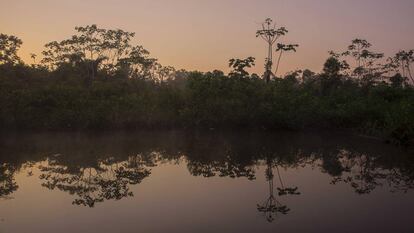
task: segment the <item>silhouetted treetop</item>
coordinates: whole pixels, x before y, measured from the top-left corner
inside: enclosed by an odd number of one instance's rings
[[[14,64],[19,63],[22,61],[21,60],[17,54],[17,53],[19,49],[22,44],[22,40],[21,40],[17,37],[12,35],[0,34],[0,65],[3,64]]]
[[[253,57],[249,57],[245,59],[230,59],[229,62],[229,67],[233,69],[229,74],[229,76],[234,77],[245,77],[249,76],[249,73],[244,69],[249,68],[255,66],[255,58]]]
[[[120,29],[113,30],[100,28],[96,25],[90,25],[75,28],[76,34],[67,39],[60,41],[53,41],[45,45],[46,50],[42,52],[43,56],[42,63],[52,69],[56,69],[68,66],[78,69],[83,72],[88,78],[90,84],[100,73],[117,77],[127,78],[158,79],[161,81],[170,77],[175,70],[170,67],[164,67],[159,64],[156,59],[149,57],[149,52],[141,46],[131,44],[131,40],[135,37],[135,33],[127,32]]]

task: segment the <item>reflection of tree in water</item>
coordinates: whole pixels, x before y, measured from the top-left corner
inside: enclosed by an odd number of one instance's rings
[[[18,189],[18,185],[16,183],[14,179],[14,174],[16,169],[12,166],[8,164],[5,163],[0,165],[0,198],[4,198],[8,196]]]
[[[254,168],[255,162],[252,157],[245,158],[239,154],[234,151],[234,148],[229,148],[228,144],[221,147],[215,147],[213,151],[210,147],[210,149],[193,151],[188,152],[187,161],[187,167],[190,172],[193,176],[214,177],[214,176],[236,178],[245,177],[250,180],[255,180],[255,170]]]
[[[94,207],[95,204],[107,200],[118,200],[133,195],[129,188],[130,185],[138,184],[145,178],[150,175],[150,171],[147,167],[156,165],[151,161],[145,160],[141,154],[135,156],[131,156],[125,161],[120,162],[116,161],[112,158],[107,159],[100,162],[94,167],[74,169],[64,165],[60,165],[57,159],[48,159],[47,163],[39,167],[42,173],[39,178],[44,181],[42,186],[52,190],[56,189],[67,192],[78,197],[73,202],[73,204]]]
[[[348,151],[346,150],[340,150],[338,154],[331,159],[335,159],[337,166],[335,166],[337,171],[333,176],[332,184],[344,183],[349,185],[354,188],[356,193],[361,194],[368,194],[380,186],[387,185],[391,188],[391,192],[401,191],[406,192],[409,190],[414,188],[414,165],[412,160],[404,160],[398,164],[396,164],[395,158],[380,157],[367,155]]]
[[[298,191],[298,187],[285,187],[279,169],[278,165],[274,165],[274,164],[271,160],[267,160],[267,167],[265,173],[266,179],[269,185],[269,197],[260,205],[259,203],[257,206],[258,211],[264,214],[268,222],[273,222],[279,213],[286,215],[291,210],[287,206],[280,203],[275,196],[274,191],[274,177],[273,170],[275,166],[276,168],[278,179],[281,187],[277,187],[278,192],[278,196],[293,195],[301,195]]]
[[[4,161],[0,163],[0,196],[7,196],[18,188],[13,176],[25,164],[29,161],[36,163],[45,159],[44,155],[60,152],[66,155],[49,159],[41,168],[43,185],[51,189],[62,190],[76,196],[75,204],[92,206],[96,203],[111,199],[121,199],[132,194],[129,187],[140,182],[149,175],[148,167],[154,166],[158,159],[168,162],[175,161],[185,161],[191,175],[210,177],[215,176],[236,178],[243,177],[254,180],[257,167],[270,160],[272,169],[268,176],[269,184],[271,188],[269,206],[281,195],[294,194],[298,190],[286,188],[277,176],[275,181],[281,184],[273,190],[273,175],[278,176],[276,170],[281,167],[285,168],[306,167],[317,168],[333,177],[333,183],[346,183],[354,187],[357,193],[369,193],[377,187],[388,184],[394,191],[407,191],[414,188],[414,157],[405,152],[399,152],[371,142],[363,143],[360,138],[339,137],[310,135],[286,134],[238,134],[223,134],[214,132],[204,133],[162,133],[145,133],[137,135],[123,134],[116,136],[112,134],[96,137],[96,135],[91,136],[65,135],[57,138],[54,134],[44,137],[23,139],[19,137],[12,143],[0,143],[0,153]],[[157,159],[151,151],[163,151]],[[118,155],[114,158],[108,159],[105,154]],[[127,156],[132,154],[140,154],[137,156]]]
[[[255,180],[255,173],[254,168],[241,163],[231,156],[227,156],[223,159],[210,161],[188,160],[187,166],[191,174],[195,176],[212,177],[217,176],[234,178],[245,177],[251,180]]]

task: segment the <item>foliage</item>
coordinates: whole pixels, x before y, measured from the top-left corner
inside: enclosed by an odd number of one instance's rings
[[[265,62],[265,70],[263,78],[267,83],[276,75],[272,73],[273,59],[273,46],[279,38],[286,35],[288,31],[285,27],[281,27],[277,28],[277,26],[271,18],[267,18],[262,24],[260,29],[256,31],[256,37],[259,37],[264,40],[267,44],[267,56]],[[277,65],[276,72],[279,67],[280,61],[282,54],[282,50],[281,50]],[[296,45],[290,45],[289,50],[295,50]],[[278,44],[278,48],[279,46],[282,44]]]
[[[0,64],[15,64],[21,62],[20,58],[18,57],[17,52],[21,45],[22,45],[22,41],[18,38],[14,36],[10,36],[5,34],[0,34]]]
[[[249,75],[249,73],[244,69],[253,67],[255,64],[255,58],[251,57],[249,57],[245,59],[230,59],[229,62],[229,67],[233,68],[233,69],[229,74],[230,77],[248,77]]]
[[[40,65],[30,66],[17,62],[19,58],[13,58],[13,62],[0,65],[0,129],[61,129],[154,128],[177,127],[280,129],[327,128],[349,128],[358,130],[362,133],[386,138],[395,143],[404,144],[411,142],[414,135],[414,91],[406,76],[396,71],[391,64],[387,66],[378,64],[382,55],[367,51],[371,44],[362,40],[354,41],[348,52],[341,54],[331,53],[325,64],[322,72],[318,74],[309,70],[289,72],[284,78],[275,79],[265,82],[255,74],[250,75],[246,69],[253,66],[255,60],[252,56],[245,59],[231,59],[229,65],[233,70],[226,76],[223,71],[201,72],[190,72],[154,64],[155,59],[149,59],[147,50],[139,46],[130,46],[129,42],[133,34],[117,30],[100,29],[94,25],[77,28],[78,35],[62,42],[50,43],[46,46],[45,59],[52,64],[53,68]],[[349,66],[347,60],[348,54],[362,62],[361,66],[353,67]],[[91,69],[83,69],[90,61],[96,65],[95,76],[91,79]],[[279,45],[280,51],[295,50],[296,45]],[[400,54],[394,60],[412,60]],[[358,73],[354,70],[362,68],[364,72]],[[14,41],[21,41],[17,38],[12,37]],[[137,65],[144,69],[133,68]],[[15,49],[21,44],[17,43]]]

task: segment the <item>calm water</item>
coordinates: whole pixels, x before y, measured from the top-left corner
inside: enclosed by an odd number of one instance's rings
[[[363,138],[337,134],[287,133],[169,132],[116,133],[33,133],[1,135],[0,140],[0,233],[51,232],[147,232],[238,232],[414,232],[414,153]]]

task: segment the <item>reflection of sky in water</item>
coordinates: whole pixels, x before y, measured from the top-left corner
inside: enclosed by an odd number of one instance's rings
[[[1,180],[3,187],[5,182],[13,182],[19,187],[0,200],[0,232],[212,232],[272,232],[276,231],[315,232],[333,231],[340,232],[405,232],[413,230],[410,219],[414,201],[412,191],[414,175],[412,157],[399,149],[350,137],[331,135],[314,135],[283,133],[276,135],[216,133],[202,134],[173,133],[110,134],[102,136],[75,134],[44,134],[10,137],[1,141],[0,157],[3,164],[2,172],[14,171],[12,179]],[[272,207],[267,200],[277,204]]]

